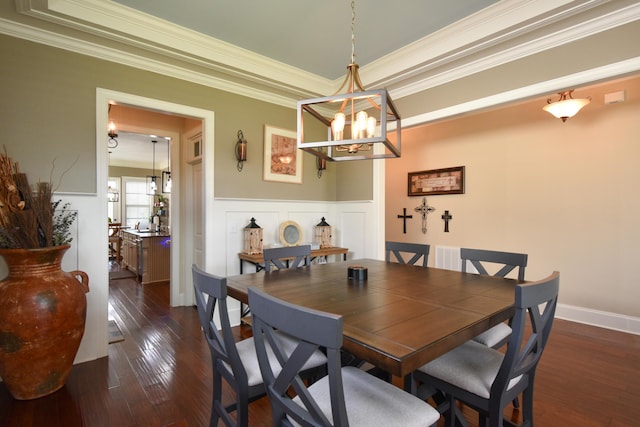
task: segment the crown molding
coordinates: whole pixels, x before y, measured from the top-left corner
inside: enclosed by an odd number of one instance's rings
[[[591,20],[587,22],[582,22],[555,32],[546,34],[540,37],[482,57],[474,61],[466,62],[459,66],[445,69],[439,72],[423,76],[414,82],[399,85],[395,88],[390,90],[390,94],[395,100],[459,79],[514,61],[590,36],[636,21],[640,18],[640,3],[631,6]]]
[[[523,17],[520,9],[515,7],[507,8],[501,2],[496,5],[497,12],[489,8],[380,59],[360,69],[363,81],[376,87],[388,87],[393,97],[401,97],[425,90],[431,87],[470,75],[596,34],[640,19],[640,4],[636,3],[594,18],[583,13],[607,2],[599,0],[555,10],[546,14],[533,22],[517,21]],[[495,15],[519,15],[507,20],[517,25],[507,33],[497,31],[489,32],[499,26],[491,16]],[[513,46],[498,50],[494,53],[485,53],[477,60],[459,61],[481,51],[486,50],[517,39],[517,43]],[[573,18],[573,22],[539,36],[533,36],[534,31],[561,22],[568,22]],[[461,64],[457,66],[451,65],[456,61]],[[489,29],[482,29],[486,25]]]
[[[640,56],[604,66],[531,85],[493,95],[422,114],[402,119],[403,128],[426,124],[440,120],[513,102],[549,93],[553,93],[568,88],[605,80],[637,72],[640,68]]]
[[[333,86],[332,81],[269,58],[146,14],[114,2],[99,0],[15,0],[17,10],[25,15],[131,46],[201,67],[252,83],[290,92],[293,97],[304,96],[312,96],[332,90]],[[282,80],[286,75],[286,83]]]
[[[17,37],[181,79],[294,109],[297,99],[320,96],[333,92],[343,79],[329,80],[126,7],[114,2],[101,0],[14,0],[19,13],[61,26],[61,30],[56,32],[7,20],[0,21],[0,31]],[[359,69],[365,86],[387,87],[394,99],[400,99],[455,80],[640,19],[640,6],[639,2],[600,0],[504,0]],[[588,12],[600,6],[612,9],[610,13],[590,18]],[[545,27],[553,29],[558,28],[551,32],[535,31]],[[82,37],[83,32],[97,37]]]
[[[258,89],[254,86],[234,82],[230,80],[191,70],[183,67],[170,64],[103,45],[94,43],[7,20],[0,18],[0,33],[87,56],[109,61],[179,79],[259,100],[290,108],[296,108],[296,99],[289,94],[283,95],[270,90]]]

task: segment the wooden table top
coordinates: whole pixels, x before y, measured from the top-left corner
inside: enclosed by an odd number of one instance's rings
[[[274,296],[298,305],[342,315],[344,322],[344,348],[358,357],[393,374],[401,377],[495,325],[510,318],[514,312],[514,287],[519,281],[433,268],[425,268],[369,259],[362,259],[316,265],[307,267],[227,277],[228,295],[248,304],[247,289],[253,285]],[[347,279],[347,267],[356,265],[367,268],[368,280],[361,282]]]
[[[327,248],[311,249],[311,257],[314,258],[320,256],[338,255],[341,254],[343,255],[348,253],[348,248],[336,247],[331,247]],[[242,253],[241,251],[238,255],[240,259],[254,263],[264,263],[264,258],[263,253],[252,254]]]

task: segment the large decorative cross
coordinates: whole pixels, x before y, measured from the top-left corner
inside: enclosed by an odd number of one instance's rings
[[[401,215],[397,215],[398,218],[402,218],[403,220],[403,233],[406,234],[406,219],[414,217],[411,215],[407,215],[406,212],[406,208],[403,208],[403,214]]]
[[[448,210],[445,210],[444,214],[440,217],[444,220],[445,224],[444,228],[444,232],[449,232],[449,221],[453,218],[450,214]]]
[[[427,197],[423,197],[422,204],[414,209],[415,211],[420,213],[422,217],[422,230],[423,234],[427,234],[427,215],[432,212],[435,211],[435,208],[427,205],[426,198]]]

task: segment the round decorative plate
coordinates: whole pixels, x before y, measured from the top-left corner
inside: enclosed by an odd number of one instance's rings
[[[280,229],[280,240],[283,245],[290,246],[294,246],[299,245],[302,240],[302,231],[298,223],[294,221],[286,221],[281,224]]]

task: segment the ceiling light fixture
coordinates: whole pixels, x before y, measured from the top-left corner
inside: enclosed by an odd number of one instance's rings
[[[557,118],[561,118],[564,123],[569,118],[574,116],[585,106],[590,103],[591,99],[590,97],[579,99],[574,99],[572,96],[573,89],[557,93],[561,97],[553,103],[551,99],[547,99],[547,105],[542,108]]]
[[[324,160],[342,161],[400,157],[401,129],[400,116],[386,89],[365,91],[358,73],[359,66],[355,62],[355,2],[352,1],[351,41],[352,45],[351,61],[348,66],[344,82],[335,94],[330,96],[297,101],[297,147]],[[392,122],[396,124],[396,144],[391,143],[387,136],[387,129]],[[315,139],[312,129],[317,128],[317,121],[321,122],[326,129],[326,141],[324,134]],[[305,118],[317,120],[305,122]],[[346,93],[339,94],[346,89]]]
[[[153,160],[152,166],[153,168],[153,176],[146,176],[147,192],[148,195],[156,195],[158,187],[158,176],[155,175],[155,148],[158,140],[152,140]]]

